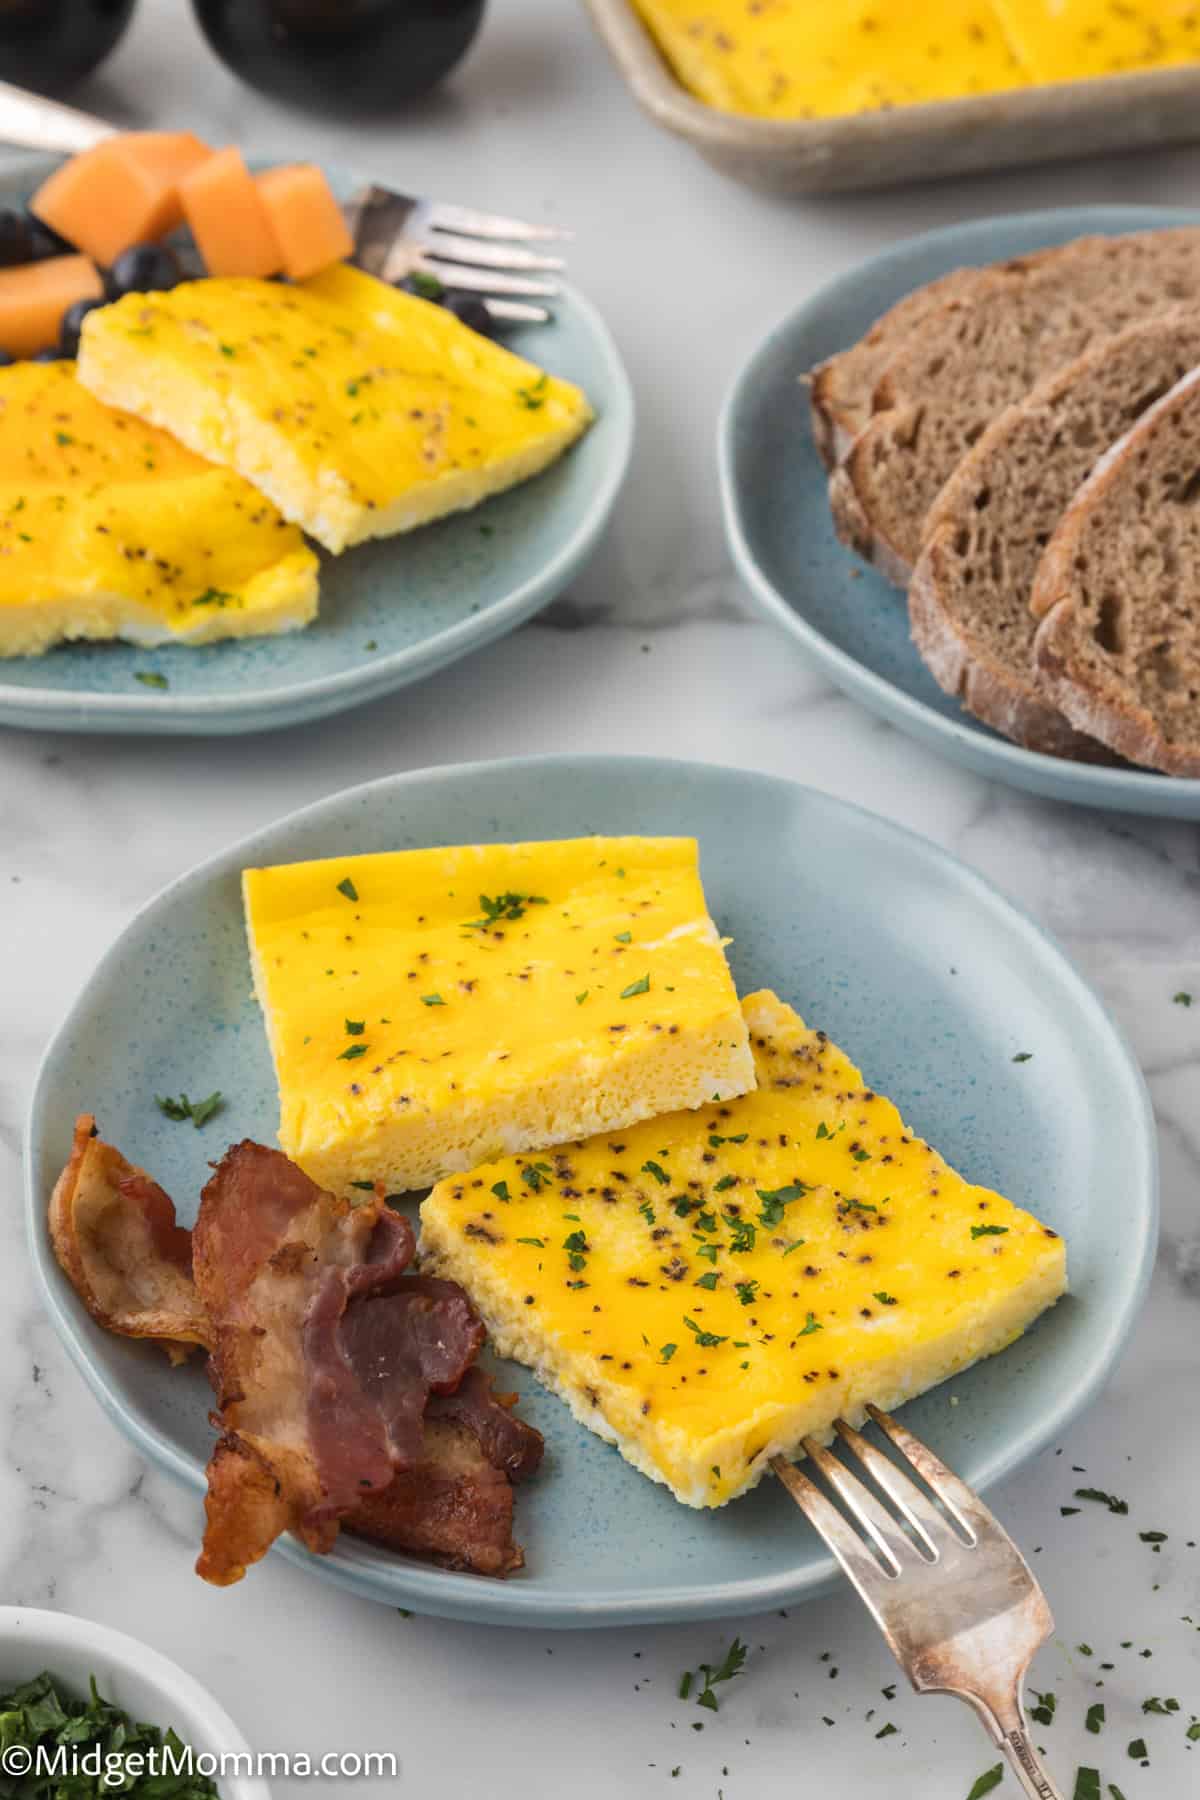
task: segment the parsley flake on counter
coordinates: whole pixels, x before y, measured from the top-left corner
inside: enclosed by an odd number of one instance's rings
[[[1098,1770],[1080,1765],[1077,1771],[1072,1800],[1101,1800],[1100,1789],[1100,1779]]]
[[[648,974],[625,988],[619,996],[623,1000],[650,992],[650,978]]]
[[[192,1102],[184,1092],[178,1098],[155,1096],[156,1103],[165,1116],[177,1123],[190,1119],[198,1130],[223,1107],[223,1094],[218,1089],[203,1100]]]
[[[1033,1053],[1022,1051],[1014,1055],[1011,1060],[1015,1063],[1023,1063],[1033,1059]]]
[[[1162,1531],[1152,1530],[1139,1533],[1140,1541],[1157,1547],[1168,1540],[1168,1534]]]
[[[1127,1745],[1127,1753],[1132,1760],[1148,1761],[1148,1750],[1144,1739],[1136,1738]]]
[[[353,902],[357,902],[359,897],[355,884],[349,876],[336,884],[339,893]]]
[[[681,1677],[678,1688],[678,1697],[682,1700],[689,1699],[693,1681],[693,1672],[687,1669]]]
[[[1098,1735],[1106,1721],[1106,1711],[1104,1703],[1094,1703],[1088,1707],[1085,1722],[1085,1728],[1090,1733]]]
[[[1179,991],[1173,997],[1173,1003],[1181,1006],[1188,1007],[1192,1005],[1193,997],[1191,993],[1187,991]]]
[[[1003,1764],[997,1764],[987,1771],[977,1779],[966,1796],[966,1800],[981,1800],[999,1786],[1003,1778]]]
[[[176,1762],[183,1763],[185,1746],[174,1731],[137,1720],[101,1696],[92,1676],[87,1700],[72,1699],[48,1670],[30,1681],[0,1694],[0,1744],[6,1752],[17,1748],[28,1754],[30,1770],[35,1770],[39,1750],[45,1759],[63,1755],[68,1768],[73,1757],[81,1767],[60,1786],[55,1776],[52,1790],[41,1773],[0,1772],[0,1791],[16,1800],[53,1793],[83,1800],[119,1792],[132,1800],[150,1800],[150,1796],[171,1794],[173,1800],[208,1800],[219,1795],[217,1787],[206,1775],[194,1774],[149,1773],[144,1766],[150,1755],[169,1747]],[[95,1760],[99,1766],[95,1775],[82,1772]],[[121,1767],[126,1752],[133,1766]]]
[[[1057,1705],[1057,1697],[1051,1690],[1040,1694],[1035,1691],[1034,1696],[1036,1704],[1031,1710],[1030,1716],[1038,1723],[1044,1726],[1049,1726],[1053,1723]]]
[[[167,689],[169,685],[167,676],[157,671],[134,671],[134,679],[145,686],[157,689]],[[29,538],[24,541],[33,541]]]
[[[748,1649],[735,1636],[720,1665],[700,1664],[700,1672],[704,1678],[703,1690],[697,1697],[697,1705],[714,1712],[718,1711],[719,1705],[714,1689],[718,1684],[731,1680],[743,1671]]]
[[[1075,1498],[1089,1501],[1105,1505],[1110,1512],[1119,1515],[1127,1515],[1130,1507],[1126,1501],[1097,1488],[1087,1487],[1074,1490]]]
[[[874,1734],[877,1740],[882,1739],[897,1733],[898,1728],[894,1724],[889,1721],[878,1731]]]

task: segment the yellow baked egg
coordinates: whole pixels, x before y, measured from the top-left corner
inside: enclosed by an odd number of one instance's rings
[[[718,932],[707,912],[694,839],[623,837],[385,852],[245,871],[244,894],[255,986],[265,1017],[280,1090],[279,1144],[316,1181],[339,1194],[381,1180],[388,1190],[413,1190],[484,1160],[738,1095],[755,1080],[748,1038]]]
[[[587,1427],[614,1443],[629,1461],[692,1507],[720,1506],[755,1484],[775,1452],[791,1453],[808,1433],[826,1439],[839,1416],[861,1423],[868,1401],[890,1409],[1009,1344],[1064,1292],[1065,1246],[1054,1232],[998,1194],[970,1184],[906,1127],[894,1105],[871,1089],[844,1055],[769,991],[744,1001],[758,1085],[742,1097],[523,1156],[509,1156],[440,1182],[421,1206],[423,1263],[463,1284],[482,1313],[498,1351],[530,1366]]]

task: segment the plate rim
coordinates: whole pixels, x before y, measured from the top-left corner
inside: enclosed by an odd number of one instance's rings
[[[1158,1138],[1146,1080],[1126,1035],[1107,1004],[1057,941],[1031,914],[966,862],[923,835],[856,803],[784,776],[705,761],[632,754],[546,753],[399,772],[341,790],[257,828],[179,874],[139,906],[101,955],[51,1036],[39,1061],[25,1120],[23,1162],[26,1242],[39,1296],[61,1342],[108,1418],[141,1455],[195,1493],[204,1493],[204,1473],[123,1401],[90,1355],[81,1330],[87,1311],[63,1283],[46,1232],[40,1141],[52,1097],[46,1092],[54,1064],[89,1009],[91,991],[131,940],[166,917],[184,892],[211,886],[268,840],[304,825],[321,824],[372,793],[474,781],[489,772],[507,785],[557,769],[590,776],[631,776],[652,765],[682,780],[752,782],[799,795],[916,854],[991,910],[1007,913],[1033,951],[1049,965],[1107,1040],[1108,1061],[1126,1088],[1130,1138],[1136,1149],[1141,1210],[1126,1302],[1105,1321],[1101,1345],[1085,1376],[1046,1413],[991,1456],[975,1486],[984,1493],[1047,1446],[1093,1401],[1117,1365],[1140,1315],[1153,1270],[1159,1227]],[[438,1616],[477,1623],[558,1629],[663,1623],[751,1614],[812,1599],[836,1585],[837,1564],[827,1555],[800,1576],[776,1573],[724,1583],[680,1586],[666,1600],[629,1593],[601,1597],[568,1588],[540,1594],[510,1583],[451,1572],[397,1555],[391,1563],[362,1566],[349,1554],[316,1557],[286,1536],[270,1552],[362,1597]]]
[[[1088,231],[1113,235],[1113,217],[1128,214],[1128,230],[1200,223],[1198,209],[1119,202],[979,216],[905,237],[826,282],[774,322],[740,364],[722,401],[717,428],[718,480],[725,537],[734,565],[758,610],[798,644],[807,662],[878,716],[974,772],[1078,804],[1166,816],[1200,817],[1200,778],[1173,777],[1149,770],[1078,763],[1026,749],[990,731],[986,726],[944,716],[837,645],[793,607],[762,566],[746,526],[736,470],[736,438],[745,409],[745,398],[763,366],[822,310],[858,294],[862,282],[957,243],[970,246],[998,230],[1043,229],[1050,220],[1064,222],[1064,242]]]
[[[373,657],[368,665],[310,677],[283,687],[239,688],[224,695],[160,695],[149,691],[126,694],[16,686],[3,680],[5,659],[0,657],[0,726],[96,733],[126,729],[150,735],[224,735],[281,728],[344,710],[349,704],[370,702],[433,673],[512,630],[549,604],[590,554],[608,524],[631,463],[636,437],[636,402],[632,382],[613,333],[597,306],[569,282],[560,281],[561,303],[582,321],[606,364],[609,387],[603,418],[615,427],[612,453],[590,491],[580,524],[554,557],[494,604],[413,645]],[[0,192],[62,162],[62,157],[42,155],[0,162]],[[363,179],[355,170],[322,163],[324,169],[354,182]],[[148,654],[168,646],[144,646]]]

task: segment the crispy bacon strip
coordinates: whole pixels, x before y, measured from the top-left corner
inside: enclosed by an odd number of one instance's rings
[[[58,1261],[94,1318],[114,1333],[156,1341],[174,1364],[185,1360],[195,1345],[210,1345],[209,1320],[192,1282],[190,1233],[177,1225],[172,1201],[149,1176],[97,1136],[94,1117],[84,1113],[76,1119],[71,1155],[54,1189],[47,1212],[51,1238]]]
[[[324,1192],[281,1153],[247,1141],[229,1149],[204,1190],[193,1239],[196,1286],[215,1330],[212,1370],[223,1436],[210,1463],[206,1534],[197,1572],[220,1586],[238,1580],[283,1529],[291,1530],[316,1554],[333,1548],[340,1517],[359,1494],[385,1486],[393,1474],[382,1419],[334,1359],[313,1358],[308,1316],[340,1318],[349,1299],[394,1287],[414,1254],[413,1228],[376,1196],[355,1207]],[[275,1483],[275,1505],[260,1504]]]

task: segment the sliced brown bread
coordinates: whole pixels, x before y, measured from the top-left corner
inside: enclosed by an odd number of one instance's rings
[[[1044,549],[1099,455],[1200,361],[1200,309],[1182,307],[1104,340],[1037,385],[1025,399],[1001,412],[959,464],[937,498],[927,519],[925,542],[908,590],[913,641],[939,684],[977,717],[1031,750],[1089,760],[1111,754],[1070,725],[1033,663],[1035,620],[1030,598]]]
[[[827,469],[834,467],[870,419],[875,384],[894,355],[929,316],[947,302],[969,295],[990,272],[979,268],[958,269],[905,296],[873,325],[864,338],[815,368],[808,377],[813,431],[816,447]]]
[[[1059,256],[1033,260],[1020,276],[942,305],[896,353],[876,383],[873,415],[830,480],[830,495],[839,536],[902,585],[919,555],[927,512],[954,468],[1002,409],[1023,397],[1043,377],[1079,355],[1100,338],[1187,301],[1200,301],[1200,227],[1108,238],[1080,239]]]
[[[1176,775],[1200,777],[1200,371],[1190,372],[1103,456],[1066,511],[1044,553],[1034,583],[1032,604],[1041,621],[1035,637],[1035,662],[1050,695],[1072,723],[1132,761]]]

